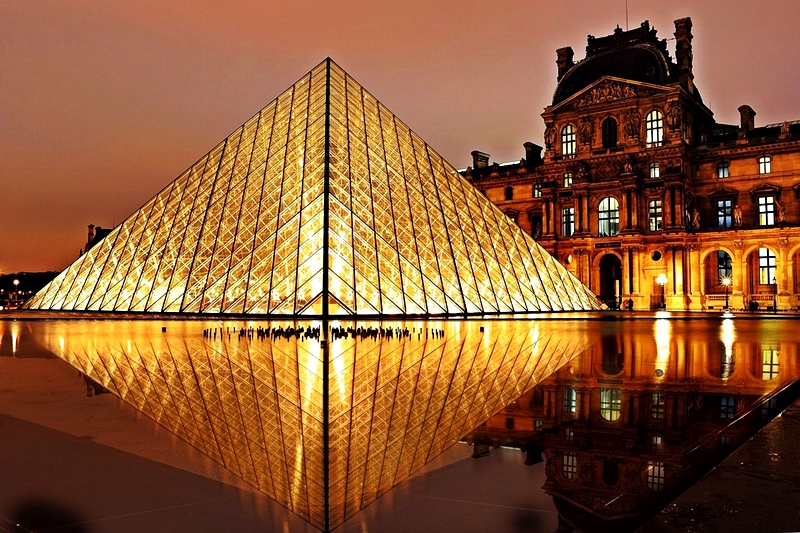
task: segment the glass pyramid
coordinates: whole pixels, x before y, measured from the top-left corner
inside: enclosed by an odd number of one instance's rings
[[[245,335],[236,334],[243,324],[205,324],[192,320],[158,322],[135,320],[51,321],[36,340],[116,395],[320,530],[330,531],[346,521],[588,347],[590,339],[567,322],[549,321],[541,324],[518,320],[451,320],[365,324],[316,322],[303,324],[311,328],[366,327],[392,329],[392,337],[333,336],[327,343],[310,338],[284,338],[257,334],[278,324],[250,322]],[[203,328],[219,328],[220,335],[204,335]]]
[[[471,185],[446,161],[329,58],[325,60],[205,155],[60,274],[25,305],[32,309],[166,313],[213,313],[326,317],[340,315],[378,316],[461,315],[597,309],[603,307],[593,294]]]

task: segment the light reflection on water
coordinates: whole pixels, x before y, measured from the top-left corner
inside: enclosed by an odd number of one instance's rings
[[[528,462],[546,461],[544,491],[551,496],[563,520],[585,531],[599,531],[599,522],[617,531],[632,530],[721,460],[784,407],[788,396],[770,396],[791,384],[798,375],[798,345],[786,320],[677,320],[660,317],[655,320],[609,321],[427,321],[369,323],[362,326],[409,329],[409,336],[330,341],[330,479],[333,498],[330,525],[346,520],[462,436],[479,447],[510,445],[528,449]],[[0,357],[46,357],[48,348],[181,437],[310,522],[320,524],[322,490],[313,469],[322,468],[322,393],[322,348],[318,340],[240,338],[232,328],[299,325],[286,322],[108,321],[0,322]],[[203,337],[204,328],[221,332],[214,338]],[[266,442],[285,444],[278,452]],[[445,330],[440,339],[432,331]]]

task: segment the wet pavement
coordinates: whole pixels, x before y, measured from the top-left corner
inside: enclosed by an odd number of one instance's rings
[[[771,533],[800,531],[800,446],[800,402],[797,402],[732,454],[715,469],[639,530],[642,533],[758,532]]]

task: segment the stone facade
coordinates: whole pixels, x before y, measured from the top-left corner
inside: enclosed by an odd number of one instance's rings
[[[511,164],[490,163],[488,154],[473,151],[473,164],[463,174],[612,308],[631,305],[636,309],[696,310],[729,308],[784,311],[800,306],[800,121],[756,127],[753,108],[740,106],[740,125],[717,124],[695,85],[692,67],[692,22],[688,17],[675,21],[675,59],[646,21],[637,29],[588,38],[586,58],[574,64],[571,47],[557,50],[558,82],[552,105],[543,110],[545,148],[525,142],[525,159]]]

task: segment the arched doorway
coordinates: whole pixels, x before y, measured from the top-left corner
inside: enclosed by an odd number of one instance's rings
[[[612,309],[619,309],[621,305],[622,293],[622,267],[620,259],[615,254],[607,254],[600,260],[600,290],[599,297],[602,302]]]

